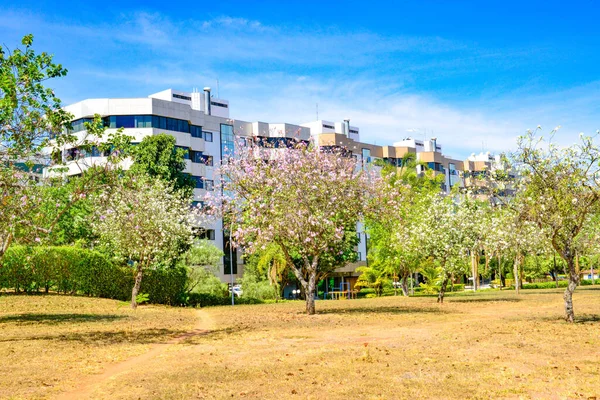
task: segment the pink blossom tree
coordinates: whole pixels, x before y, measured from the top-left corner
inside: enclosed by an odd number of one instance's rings
[[[320,261],[325,255],[337,250],[342,252],[346,233],[354,228],[362,215],[368,194],[368,173],[358,168],[355,159],[336,152],[323,152],[317,147],[300,142],[292,148],[276,149],[257,147],[237,148],[235,157],[225,160],[220,171],[223,179],[221,196],[211,196],[212,210],[219,210],[228,216],[234,240],[250,253],[262,249],[273,243],[279,245],[289,265],[302,286],[306,300],[306,313],[315,314],[315,293],[317,278],[322,276],[322,268],[327,268]]]

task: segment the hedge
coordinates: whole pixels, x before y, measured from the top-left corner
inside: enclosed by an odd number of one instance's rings
[[[130,300],[135,272],[133,268],[113,263],[105,254],[92,250],[68,246],[51,247],[47,246],[28,247],[24,246],[11,246],[5,254],[0,269],[0,289],[5,289],[29,293],[42,291],[46,292],[53,291],[61,293],[75,294],[123,300]],[[148,293],[150,302],[173,305],[185,304],[184,290],[187,277],[185,269],[180,267],[152,270],[145,273],[141,287],[141,293]]]
[[[523,283],[523,289],[549,289],[556,288],[556,281],[548,281],[550,282],[530,283]],[[565,288],[568,284],[568,280],[561,280],[557,282],[559,288]],[[585,286],[592,285],[592,281],[583,279],[580,282],[579,286]],[[599,284],[600,280],[596,280]]]

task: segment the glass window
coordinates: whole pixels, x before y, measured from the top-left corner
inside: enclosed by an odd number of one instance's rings
[[[203,157],[202,155],[202,160],[201,162],[205,164],[207,166],[213,166],[213,157],[211,156],[204,155]]]
[[[192,137],[198,138],[202,138],[202,128],[198,126],[192,125],[190,125],[190,132]]]
[[[230,157],[234,155],[234,139],[233,126],[229,125],[221,124],[220,130],[221,136],[221,158],[224,159]]]
[[[167,118],[165,117],[159,117],[159,124],[158,128],[161,129],[167,129]]]
[[[204,188],[209,191],[212,191],[214,188],[214,181],[212,180],[204,180]]]
[[[371,154],[370,149],[363,148],[362,151],[362,157],[364,162],[370,162],[370,158]]]
[[[213,136],[212,132],[204,132],[204,137],[205,141],[210,142],[214,141],[213,140]]]
[[[150,116],[136,116],[134,117],[135,121],[135,127],[138,128],[142,128],[151,127],[152,117]]]
[[[116,127],[119,128],[123,127],[124,128],[131,128],[135,127],[135,120],[134,116],[130,115],[124,115],[122,116],[116,116]]]
[[[175,120],[171,118],[166,118],[166,129],[172,131],[176,131],[177,129],[177,127],[176,120]]]
[[[197,176],[192,176],[192,177],[195,182],[195,188],[199,189],[203,189],[204,187],[204,181],[203,177]]]
[[[199,151],[190,151],[190,159],[195,163],[203,163],[203,153]]]

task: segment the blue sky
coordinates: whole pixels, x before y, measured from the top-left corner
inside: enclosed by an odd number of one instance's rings
[[[408,136],[420,138],[436,136],[449,156],[463,156],[483,150],[498,151],[514,149],[514,137],[540,124],[546,132],[561,124],[558,138],[565,143],[574,142],[581,131],[591,134],[600,128],[600,7],[592,1],[422,1],[369,2],[337,1],[323,2],[261,1],[179,2],[132,2],[0,1],[0,40],[6,45],[14,48],[23,34],[35,34],[35,48],[55,54],[55,60],[69,68],[68,77],[52,84],[65,104],[92,97],[141,97],[170,87],[183,90],[219,85],[220,97],[230,100],[232,116],[239,119],[299,123],[315,120],[317,102],[321,119],[337,121],[349,116],[353,125],[360,126],[362,141],[386,145]]]

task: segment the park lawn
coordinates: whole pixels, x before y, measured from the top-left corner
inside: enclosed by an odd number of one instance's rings
[[[113,300],[53,295],[0,295],[0,359],[2,363],[0,370],[0,398],[28,399],[37,398],[50,398],[63,391],[76,387],[84,377],[101,372],[107,366],[146,352],[153,343],[159,343],[180,335],[193,327],[197,319],[193,310],[160,306],[141,306],[134,312],[128,306]]]
[[[444,305],[438,305],[432,297],[318,301],[316,316],[305,316],[302,302],[202,309],[200,315],[207,330],[164,348],[161,353],[132,370],[99,382],[85,397],[118,399],[263,398],[411,398],[592,398],[600,395],[600,287],[577,288],[575,295],[576,324],[562,322],[562,290],[526,290],[519,297],[512,291],[495,291],[449,296]],[[121,360],[139,353],[146,344],[183,331],[192,325],[190,310],[161,307],[141,308],[139,315],[125,309],[115,309],[115,302],[81,298],[0,296],[0,355],[7,366],[16,363],[20,368],[3,369],[0,385],[0,398],[9,395],[25,398],[54,394],[53,389],[74,389],[77,376],[98,373],[112,360]],[[22,313],[83,313],[89,315],[123,315],[123,319],[109,318],[68,323],[32,322],[6,318],[7,306],[31,307],[33,303],[39,310],[17,310]],[[159,326],[155,332],[145,333],[144,326]],[[5,332],[9,332],[11,340],[5,341]],[[71,334],[85,339],[68,339]],[[107,338],[127,336],[129,340]]]

